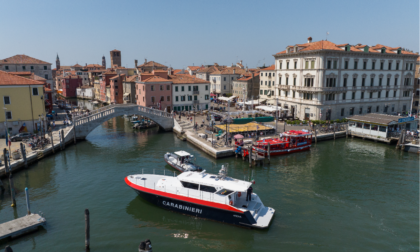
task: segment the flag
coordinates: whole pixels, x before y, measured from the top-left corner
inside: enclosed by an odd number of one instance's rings
[[[26,125],[26,123],[23,123],[23,124],[19,130],[19,133],[24,132],[28,132]]]
[[[7,128],[6,131],[6,145],[10,147],[11,146],[11,142],[9,134]]]

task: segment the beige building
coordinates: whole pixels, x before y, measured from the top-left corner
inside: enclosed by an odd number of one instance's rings
[[[414,76],[416,61],[418,55],[398,47],[391,47],[378,44],[374,46],[341,44],[335,44],[329,41],[322,41],[312,42],[312,38],[308,38],[308,42],[289,46],[285,50],[274,55],[275,63],[277,94],[282,107],[288,109],[289,113],[301,119],[322,120],[330,120],[344,118],[355,114],[378,113],[394,114],[399,113],[407,113],[410,108],[414,82]]]
[[[271,65],[270,67],[264,68],[260,70],[259,91],[260,99],[266,99],[268,103],[273,104],[275,104],[271,102],[274,101],[277,97],[277,93],[275,83],[275,78],[276,80],[275,73],[275,65]]]

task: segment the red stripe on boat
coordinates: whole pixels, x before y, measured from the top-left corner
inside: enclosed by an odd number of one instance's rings
[[[207,201],[179,195],[171,193],[164,192],[157,190],[152,189],[137,185],[133,183],[128,180],[128,176],[124,179],[128,186],[132,187],[132,188],[140,191],[157,195],[182,201],[196,204],[220,209],[225,210],[236,212],[243,213],[243,211],[241,211],[229,205],[212,202]]]

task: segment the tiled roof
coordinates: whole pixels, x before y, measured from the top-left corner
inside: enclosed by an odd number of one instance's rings
[[[237,79],[237,81],[247,81],[252,79],[252,73],[247,72],[249,73],[244,74],[241,78]],[[259,71],[255,72],[254,73],[254,77],[259,76]]]
[[[0,85],[43,85],[43,83],[38,81],[33,80],[28,78],[23,77],[12,74],[2,71],[0,71]]]
[[[111,70],[108,70],[102,74],[107,75],[108,75],[115,74],[113,75],[117,74],[115,71]]]
[[[189,69],[193,71],[196,70],[197,70],[201,67],[197,66],[188,66]]]
[[[33,73],[29,71],[24,71],[26,72],[8,72],[8,73],[16,75],[30,75]]]
[[[210,75],[223,74],[245,74],[246,72],[247,71],[238,67],[227,67],[225,68],[224,68],[220,70],[215,71],[209,74],[212,74]],[[236,71],[235,72],[235,73],[232,72]]]
[[[52,64],[38,59],[33,58],[29,56],[25,55],[21,54],[23,55],[17,55],[1,60],[0,59],[0,64],[50,64],[50,65]]]
[[[137,77],[137,75],[133,75],[128,77],[127,77],[125,81],[126,82],[135,82]]]
[[[97,67],[102,68],[103,68],[103,66],[98,64],[89,64],[84,67],[89,68],[93,68],[94,67],[99,68]]]
[[[146,79],[148,80],[143,81],[144,83],[155,82],[171,82],[171,80],[165,79],[161,77],[157,76],[153,76],[153,77]]]
[[[44,78],[34,74],[33,72],[31,76],[32,78],[33,79],[37,81],[45,82],[48,81]]]
[[[80,64],[76,64],[73,66],[71,67],[84,67],[80,65],[78,65]]]
[[[176,74],[182,71],[182,69],[174,69],[173,72],[173,74]]]
[[[110,78],[111,79],[118,79],[120,76],[123,77],[125,76],[125,74],[121,74]]]
[[[212,73],[216,71],[220,70],[224,68],[223,66],[217,66],[219,65],[215,66],[206,67],[197,71],[197,73]]]
[[[261,71],[266,71],[275,70],[275,65],[274,64],[266,68],[261,69]]]
[[[195,76],[185,75],[170,75],[169,77],[171,81],[172,79],[173,84],[208,84],[211,82],[197,78]]]
[[[329,50],[344,51],[344,47],[349,44],[340,44],[338,45],[332,42],[324,40],[314,42],[302,44],[297,44],[295,45],[299,47],[298,52],[310,51],[319,50]],[[384,48],[386,49],[386,53],[394,54],[398,53],[396,51],[399,47],[392,48],[390,47],[379,44],[376,45],[371,47],[370,46],[368,52],[375,53],[380,53],[380,48]],[[350,47],[350,51],[359,52],[363,52],[366,45],[365,45],[357,44],[359,45],[352,46]],[[402,50],[400,54],[410,54],[414,55],[414,53]],[[287,54],[287,49],[276,54],[276,55],[283,54]],[[295,46],[287,46],[292,48]]]
[[[74,79],[81,79],[80,76],[76,75],[68,75],[63,78],[65,79],[71,79],[69,78]]]
[[[160,67],[168,67],[164,65],[153,61],[150,61],[141,65],[137,66],[137,68],[144,67],[153,67],[151,66]]]

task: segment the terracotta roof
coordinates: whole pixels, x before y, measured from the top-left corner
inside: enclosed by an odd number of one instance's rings
[[[173,74],[176,74],[182,71],[182,69],[174,69],[173,72]]]
[[[252,75],[251,73],[247,73],[245,74],[241,77],[238,79],[236,80],[239,81],[247,81],[252,79]],[[259,76],[259,71],[255,72],[254,73],[254,77]]]
[[[52,90],[48,88],[44,88],[45,92],[52,92]]]
[[[266,71],[275,70],[275,65],[274,64],[266,68],[261,69],[261,71]]]
[[[109,78],[112,79],[118,79],[120,76],[123,77],[126,75],[124,74],[119,74],[121,75],[116,75],[116,76]]]
[[[125,81],[126,82],[135,82],[137,77],[137,75],[133,75],[128,77],[127,77]]]
[[[43,85],[43,83],[38,81],[37,81],[27,78],[19,76],[2,71],[0,71],[0,85]]]
[[[16,75],[30,75],[33,73],[29,71],[24,71],[26,72],[8,72],[8,73]]]
[[[218,66],[218,65],[216,66],[206,67],[197,71],[197,73],[210,73],[220,70],[224,68],[223,66]]]
[[[161,77],[157,76],[153,76],[153,77],[146,79],[148,80],[143,81],[144,83],[153,82],[171,82],[171,80],[165,79]]]
[[[78,65],[80,64],[76,64],[73,66],[71,67],[84,67],[80,65]]]
[[[348,119],[353,120],[368,122],[372,123],[383,124],[387,125],[388,124],[394,121],[398,123],[398,119],[404,118],[406,117],[400,116],[388,115],[384,114],[368,113],[370,114],[360,115],[355,115],[348,117]]]
[[[174,84],[208,84],[211,82],[194,77],[196,76],[184,75],[171,75],[169,76],[168,76],[173,83]]]
[[[111,70],[108,70],[102,74],[108,75],[115,74],[113,75],[117,74],[115,71]]]
[[[319,50],[331,50],[344,51],[344,46],[349,45],[347,44],[340,44],[338,45],[332,42],[324,40],[320,41],[302,44],[297,44],[298,47],[301,48],[298,52],[310,51]],[[386,49],[386,53],[395,54],[396,54],[396,50],[400,47],[397,47],[393,48],[379,44],[376,45],[371,47],[370,46],[368,52],[375,53],[380,53],[380,49],[384,48]],[[350,47],[350,51],[355,51],[359,52],[364,51],[365,45],[357,44],[359,45],[352,46]],[[406,51],[401,51],[402,54],[410,54],[414,55],[415,53],[410,52]],[[281,54],[285,54],[288,50],[284,50],[276,54],[276,55]],[[287,46],[290,47],[295,47],[293,46]]]
[[[90,68],[95,67],[105,68],[101,65],[97,64],[89,64],[84,67]]]
[[[196,70],[197,70],[201,67],[197,66],[188,66],[189,69],[193,71]]]
[[[38,59],[33,58],[29,56],[25,55],[21,54],[23,55],[17,55],[1,60],[0,61],[1,64],[47,64],[51,65],[52,64]]]
[[[62,78],[67,79],[71,79],[69,78],[74,79],[83,79],[79,77],[81,76],[75,75],[68,75]]]
[[[31,76],[33,80],[34,78],[34,80],[39,81],[45,82],[48,81],[44,78],[34,74],[33,72]]]
[[[239,74],[239,75],[247,73],[245,72],[247,71],[238,67],[227,67],[225,68],[224,68],[220,70],[215,71],[209,74],[212,74],[210,75],[223,74]],[[235,73],[232,72],[235,70]]]
[[[153,61],[150,61],[141,65],[137,66],[137,68],[144,67],[153,67],[151,66],[160,67],[168,67],[164,65]]]

